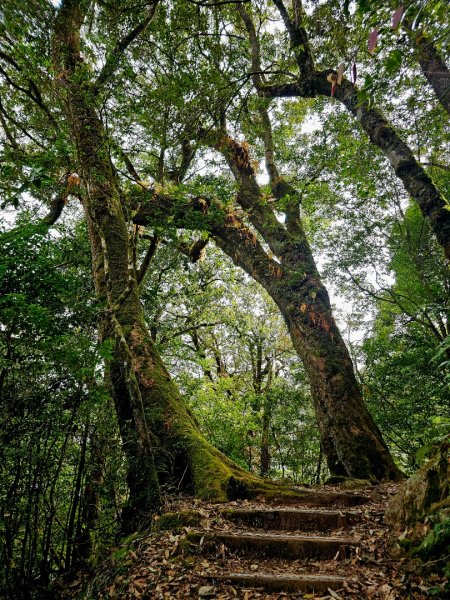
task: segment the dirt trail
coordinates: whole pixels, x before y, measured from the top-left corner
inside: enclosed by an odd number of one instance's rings
[[[238,501],[217,506],[189,499],[173,501],[167,498],[168,517],[164,515],[156,522],[156,528],[168,528],[150,535],[137,537],[123,545],[92,575],[72,583],[74,593],[69,597],[86,598],[112,598],[175,599],[208,598],[221,600],[240,599],[244,600],[294,598],[337,600],[341,599],[422,600],[433,596],[433,582],[425,581],[406,561],[393,559],[388,547],[393,546],[389,528],[383,522],[383,515],[388,499],[396,490],[394,484],[350,492],[340,492],[336,487],[310,491],[300,500],[280,504],[261,501]]]

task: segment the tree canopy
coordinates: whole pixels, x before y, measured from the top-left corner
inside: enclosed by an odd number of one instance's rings
[[[363,1],[172,0],[137,3],[132,0],[31,0],[25,4],[4,0],[0,10],[0,405],[2,472],[0,492],[1,576],[7,589],[45,588],[55,575],[95,561],[116,536],[148,527],[165,490],[219,501],[279,492],[279,480],[316,485],[330,476],[359,478],[373,482],[402,480],[424,461],[431,447],[449,434],[449,338],[450,180],[448,119],[450,114],[449,29],[446,2],[413,0],[401,4]]]

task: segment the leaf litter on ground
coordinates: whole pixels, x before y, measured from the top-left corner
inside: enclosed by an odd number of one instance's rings
[[[396,485],[387,484],[363,491],[370,494],[370,503],[350,509],[361,514],[361,522],[333,532],[333,536],[351,537],[359,544],[348,557],[339,554],[332,560],[286,559],[245,557],[231,552],[221,542],[212,554],[205,555],[202,548],[189,547],[186,536],[194,528],[184,527],[177,531],[154,532],[144,535],[115,550],[93,571],[80,571],[70,581],[63,577],[56,585],[57,597],[66,600],[89,598],[126,600],[134,598],[157,600],[212,598],[219,600],[242,600],[298,598],[321,600],[424,600],[432,597],[440,599],[439,590],[446,582],[441,576],[422,573],[418,562],[411,561],[397,551],[393,553],[397,540],[382,519],[388,498],[396,492]],[[259,588],[237,587],[214,578],[231,573],[270,573],[274,575],[294,574],[335,575],[345,577],[343,588],[319,594],[284,592],[269,592]],[[197,511],[203,519],[195,530],[205,535],[215,531],[251,533],[257,530],[226,521],[220,511],[226,508],[280,509],[283,505],[268,505],[263,500],[247,501],[235,501],[218,505],[187,497],[166,496],[164,512]],[[294,532],[284,534],[321,535],[320,531]],[[337,487],[327,486],[328,491],[340,491]]]

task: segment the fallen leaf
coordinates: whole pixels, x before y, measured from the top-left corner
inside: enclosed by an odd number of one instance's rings
[[[201,586],[198,591],[198,596],[203,597],[211,597],[215,595],[215,590],[214,586]]]

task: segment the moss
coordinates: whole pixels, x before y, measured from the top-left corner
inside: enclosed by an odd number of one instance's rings
[[[404,539],[400,539],[399,542],[400,547],[406,550],[410,550],[414,545],[414,541],[412,539],[408,538],[402,538]]]
[[[441,522],[435,524],[433,528],[426,536],[418,547],[412,550],[412,554],[420,557],[426,559],[437,557],[447,558],[447,562],[449,562],[450,550],[450,519],[447,518]]]
[[[155,531],[161,531],[166,530],[177,531],[185,527],[193,527],[199,525],[202,519],[202,517],[198,511],[191,511],[187,510],[185,511],[164,513],[155,521],[154,525]]]

